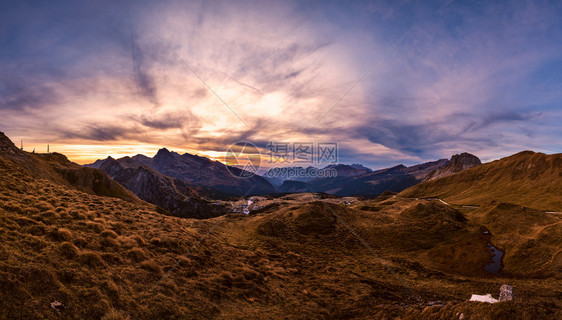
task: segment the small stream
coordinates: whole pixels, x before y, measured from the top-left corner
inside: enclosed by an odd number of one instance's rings
[[[498,249],[490,243],[489,242],[487,247],[492,255],[493,262],[492,262],[488,264],[484,267],[487,272],[492,273],[498,273],[502,268],[502,258],[504,254],[504,252]]]

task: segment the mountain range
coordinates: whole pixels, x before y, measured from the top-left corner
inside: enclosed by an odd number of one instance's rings
[[[281,186],[286,181],[296,181],[307,182],[316,179],[327,172],[333,172],[334,176],[343,177],[348,177],[360,175],[365,173],[372,172],[372,170],[362,165],[358,164],[347,165],[343,164],[331,164],[321,169],[311,166],[305,168],[303,167],[274,167],[265,172],[262,176],[272,184],[277,187]]]
[[[188,185],[207,188],[207,192],[217,197],[248,195],[258,195],[271,193],[275,192],[274,187],[263,178],[257,175],[245,178],[240,178],[240,176],[244,176],[241,169],[234,167],[229,167],[217,161],[213,161],[207,158],[187,153],[181,155],[163,148],[152,158],[140,154],[129,158],[125,158],[117,159],[118,162],[130,167],[148,167],[159,173],[176,179]],[[103,163],[113,160],[109,158],[104,160],[99,160],[86,166],[104,169]]]
[[[480,160],[476,156],[466,153],[452,156],[451,160],[443,159],[407,167],[403,165],[399,165],[389,168],[373,171],[364,167],[354,167],[347,165],[335,165],[329,166],[323,169],[335,169],[337,173],[336,177],[317,178],[309,179],[305,181],[300,180],[285,180],[278,188],[278,192],[321,192],[341,196],[356,196],[375,197],[386,191],[399,192],[426,180],[431,180],[440,177],[444,177],[481,164]]]
[[[223,206],[217,205],[210,200],[206,200],[203,195],[204,191],[200,188],[188,184],[178,179],[161,173],[129,157],[125,157],[118,160],[109,157],[103,161],[100,161],[95,164],[101,170],[125,187],[130,190],[143,200],[161,207],[167,210],[175,216],[193,218],[208,218],[221,215],[227,212]]]
[[[85,166],[100,169],[144,200],[157,205],[179,216],[204,217],[219,215],[221,210],[213,206],[209,208],[207,199],[225,199],[229,197],[280,193],[319,192],[340,196],[356,196],[375,197],[386,191],[398,192],[424,181],[446,176],[480,164],[480,160],[475,156],[465,153],[453,156],[450,160],[444,159],[407,167],[403,165],[374,171],[359,164],[348,165],[336,164],[319,169],[314,167],[291,167],[271,168],[262,176],[255,175],[244,179],[239,178],[236,173],[242,173],[240,168],[228,167],[221,163],[207,158],[187,153],[181,155],[163,148],[152,158],[142,155],[117,159],[109,158]]]

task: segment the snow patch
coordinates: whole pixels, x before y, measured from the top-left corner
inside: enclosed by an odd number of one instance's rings
[[[500,301],[494,298],[493,298],[491,294],[481,295],[472,294],[472,295],[469,301],[473,301],[491,303],[496,303]]]

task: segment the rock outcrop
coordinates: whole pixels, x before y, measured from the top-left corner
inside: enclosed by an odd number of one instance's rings
[[[500,289],[499,301],[512,301],[513,299],[513,287],[505,284],[501,286]]]
[[[427,181],[435,180],[440,178],[460,172],[481,164],[480,158],[468,153],[461,153],[453,156],[449,161],[446,166],[437,169],[433,171],[426,176],[424,180]]]

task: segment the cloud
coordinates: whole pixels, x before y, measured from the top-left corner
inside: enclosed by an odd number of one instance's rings
[[[154,130],[158,130],[164,132],[168,132],[172,130],[181,132],[181,140],[186,141],[194,142],[192,138],[198,134],[201,128],[201,120],[197,117],[187,110],[182,112],[174,111],[155,111],[150,115],[142,115],[140,116],[134,115],[130,118],[136,122],[140,123],[148,134]]]
[[[495,112],[487,115],[483,118],[480,128],[486,127],[496,123],[510,122],[515,121],[527,121],[540,114],[541,113],[535,114],[524,114],[518,113],[514,111],[503,111],[499,112]]]
[[[157,95],[157,88],[154,77],[152,77],[147,69],[144,53],[141,49],[135,42],[133,34],[131,30],[131,39],[132,45],[131,45],[133,68],[134,66],[134,79],[138,94],[146,99],[156,106],[159,105]]]
[[[126,126],[113,125],[99,124],[93,124],[86,127],[74,130],[74,131],[69,130],[65,130],[61,132],[61,137],[73,139],[80,139],[94,141],[102,141],[106,142],[115,141],[125,138],[135,133],[139,133],[141,131],[137,128],[133,128]]]
[[[0,109],[17,111],[22,112],[26,109],[39,107],[52,104],[58,101],[59,97],[53,89],[33,79],[26,79],[16,76],[0,82]]]
[[[62,144],[93,143],[162,145],[181,149],[223,151],[235,141],[248,140],[263,146],[270,141],[337,141],[345,152],[342,159],[376,165],[432,160],[466,150],[490,158],[524,149],[559,150],[560,94],[558,74],[562,71],[562,45],[557,41],[562,36],[561,5],[557,3],[487,3],[479,6],[454,2],[397,3],[393,1],[343,3],[333,2],[236,2],[207,1],[117,2],[102,1],[93,3],[56,3],[29,5],[21,1],[0,12],[0,111],[6,132],[32,139],[53,139]],[[318,120],[342,97],[407,29],[409,35],[388,55],[313,129]],[[211,87],[250,128],[241,123],[198,77]],[[155,32],[169,44],[174,54],[154,36]],[[198,75],[196,76],[175,57],[174,52]]]

